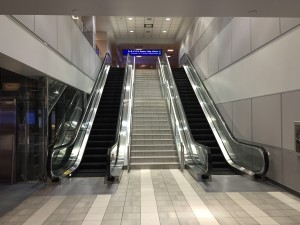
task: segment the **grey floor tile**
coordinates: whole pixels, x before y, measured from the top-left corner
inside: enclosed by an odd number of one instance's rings
[[[69,222],[79,221],[83,221],[86,216],[86,214],[71,214],[67,216],[66,221]]]
[[[280,224],[295,224],[298,223],[289,217],[284,217],[278,216],[280,217],[274,217],[272,216],[271,218]]]
[[[121,220],[122,216],[122,213],[105,213],[103,220]]]
[[[237,218],[246,217],[250,217],[250,216],[246,211],[242,210],[228,210],[228,211],[232,217]]]
[[[178,219],[160,219],[160,225],[180,225],[180,224]]]
[[[124,212],[132,213],[137,212],[141,212],[141,208],[139,207],[131,206],[133,207],[129,206],[128,207],[126,206],[125,205],[123,212],[126,213]]]
[[[133,213],[124,212],[122,216],[122,220],[140,220],[141,216],[141,214],[139,212]]]
[[[48,222],[61,222],[65,221],[66,217],[67,219],[68,214],[64,214],[66,215],[51,215],[45,220]]]
[[[196,219],[192,219],[188,218],[188,219],[183,218],[179,218],[180,225],[199,225],[200,224],[198,220]]]
[[[121,220],[111,220],[107,221],[102,221],[101,225],[120,225],[121,224]]]
[[[172,205],[170,206],[157,206],[158,212],[175,212],[175,210],[173,206]]]
[[[233,218],[224,218],[220,217],[222,218],[216,218],[220,225],[239,225],[239,223]]]
[[[106,211],[104,212],[109,213],[122,213],[124,208],[125,207],[118,207],[112,206],[114,207],[107,207]]]
[[[242,218],[235,218],[238,222],[239,224],[244,225],[258,225],[258,224],[253,218],[249,217],[244,217]]]
[[[62,225],[63,222],[50,222],[46,221],[41,225]]]
[[[141,224],[140,220],[122,220],[121,223],[121,225],[140,225]]]
[[[81,221],[66,221],[61,224],[63,225],[82,225],[83,220]]]
[[[158,212],[159,214],[159,218],[164,219],[177,219],[177,214],[174,212]]]

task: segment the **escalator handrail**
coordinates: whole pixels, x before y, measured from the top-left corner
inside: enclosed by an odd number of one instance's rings
[[[119,114],[117,128],[115,136],[115,144],[111,147],[109,149],[107,153],[107,178],[110,179],[111,179],[111,173],[112,171],[110,170],[111,164],[111,153],[114,147],[117,147],[117,150],[115,158],[115,166],[118,162],[119,151],[120,143],[120,138],[121,132],[120,134],[122,123],[123,115],[125,99],[125,95],[127,80],[129,79],[128,68],[129,64],[131,63],[130,59],[130,55],[128,53],[127,57],[125,69],[124,74],[124,76],[121,100],[120,102],[119,109]]]
[[[211,156],[210,148],[209,147],[202,144],[197,143],[194,139],[191,133],[183,108],[183,106],[180,99],[178,90],[174,80],[173,74],[168,60],[167,54],[164,55],[167,65],[167,69],[170,76],[170,80],[168,80],[169,84],[171,80],[171,84],[173,87],[173,97],[171,91],[168,86],[168,88],[170,97],[173,99],[177,98],[177,101],[175,101],[175,105],[171,100],[173,107],[174,112],[174,116],[176,114],[178,122],[182,128],[185,138],[186,142],[190,147],[191,143],[189,143],[188,139],[186,136],[188,135],[193,145],[198,146],[205,151],[206,151],[208,165],[206,165],[207,170],[201,175],[210,176],[211,170],[211,164],[210,160]],[[184,121],[186,125],[185,127],[182,123],[182,121]],[[194,157],[191,157],[194,162]],[[190,155],[190,151],[186,151],[189,153]],[[178,105],[178,101],[179,103],[181,105]],[[186,129],[183,128],[186,127]],[[197,162],[196,165],[198,165]]]
[[[60,133],[64,126],[66,122],[66,117],[69,113],[71,109],[71,107],[75,102],[76,101],[78,96],[80,93],[80,91],[76,91],[74,95],[72,101],[71,99],[71,103],[70,103],[66,113],[65,113],[61,123],[60,124],[55,134],[54,138],[49,145],[50,145],[50,146],[56,142],[58,138]]]
[[[110,54],[108,53],[107,52],[100,68],[97,78],[95,82],[88,101],[87,105],[85,106],[85,110],[83,114],[75,132],[75,134],[69,142],[60,146],[54,147],[53,149],[53,153],[51,154],[54,154],[62,149],[67,148],[73,145],[75,142],[77,138],[83,123],[84,119],[89,111],[89,107],[95,95],[95,89],[96,89],[101,78],[101,72],[104,68],[106,64],[106,61],[110,58]]]
[[[67,87],[67,85],[63,85],[63,88],[62,86],[61,90],[59,94],[52,103],[49,107],[48,110],[48,115],[49,115],[56,104],[59,100],[62,95]]]
[[[268,170],[269,166],[269,153],[261,146],[256,145],[243,142],[235,138],[231,131],[229,129],[226,123],[216,106],[212,98],[202,80],[200,76],[193,65],[188,55],[188,54],[185,53],[181,58],[180,62],[182,62],[184,57],[187,59],[198,79],[198,80],[203,88],[204,92],[207,96],[216,113],[217,113],[218,118],[221,122],[230,138],[235,142],[241,145],[243,145],[259,149],[261,152],[264,158],[264,168],[259,173],[255,173],[253,172],[255,175],[256,176],[260,177],[264,175],[265,175]]]

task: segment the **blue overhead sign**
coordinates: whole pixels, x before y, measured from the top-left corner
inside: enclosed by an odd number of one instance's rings
[[[162,49],[148,49],[142,50],[128,49],[124,49],[123,51],[123,55],[125,56],[129,54],[131,55],[129,56],[162,56]]]

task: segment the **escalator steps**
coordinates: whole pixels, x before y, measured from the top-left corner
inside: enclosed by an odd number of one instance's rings
[[[92,128],[81,163],[74,175],[78,177],[102,177],[106,175],[107,171],[107,157],[108,149],[115,143],[117,126],[119,114],[119,110],[122,92],[125,68],[111,68],[108,75],[101,98]]]
[[[190,129],[195,141],[206,146],[210,147],[212,159],[212,174],[232,174],[232,172],[229,165],[225,159],[211,129],[203,111],[196,96],[185,72],[184,68],[172,68],[174,78],[179,94],[188,122]]]

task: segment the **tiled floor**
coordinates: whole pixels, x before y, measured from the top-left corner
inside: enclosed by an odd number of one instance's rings
[[[189,225],[196,224],[210,225],[261,224],[265,225],[286,224],[300,224],[300,199],[288,193],[279,191],[269,192],[226,192],[206,192],[186,171],[182,172],[176,169],[146,170],[133,170],[129,173],[124,172],[121,182],[115,192],[111,194],[89,195],[77,195],[43,196],[37,194],[27,199],[11,212],[0,218],[0,224],[16,224],[37,225],[41,224],[54,225],[68,224],[75,225],[79,224],[86,225],[132,225],[179,225]]]

